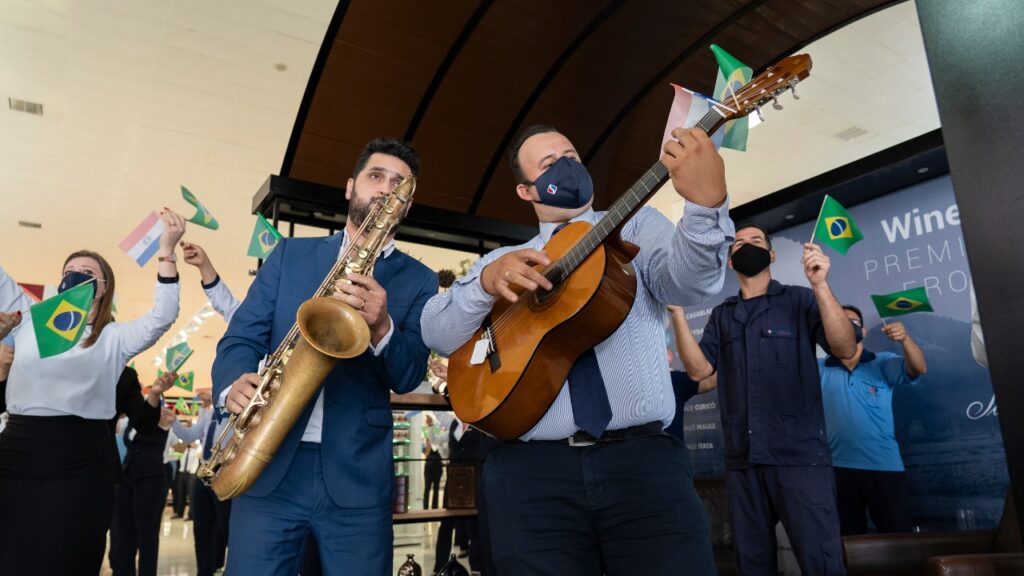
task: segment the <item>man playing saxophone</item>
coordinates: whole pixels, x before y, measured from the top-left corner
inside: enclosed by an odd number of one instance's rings
[[[314,401],[309,402],[252,487],[233,501],[227,571],[229,575],[295,574],[302,557],[303,543],[311,532],[316,538],[325,574],[385,575],[391,573],[393,537],[391,519],[392,475],[392,422],[389,391],[409,392],[421,382],[429,353],[420,336],[420,314],[427,300],[438,291],[438,276],[421,263],[394,249],[393,231],[386,239],[371,276],[351,273],[336,283],[334,297],[355,309],[370,329],[369,347],[359,356],[338,362],[323,381]],[[256,371],[260,358],[276,349],[295,323],[298,307],[315,293],[350,242],[358,242],[358,231],[378,198],[391,193],[406,176],[417,174],[420,162],[410,144],[390,139],[376,139],[365,146],[347,183],[348,219],[344,232],[325,238],[283,239],[265,262],[219,344],[213,372],[215,392],[229,412],[241,414],[261,383]]]

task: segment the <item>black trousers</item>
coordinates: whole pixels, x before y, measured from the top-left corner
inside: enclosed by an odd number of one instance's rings
[[[94,576],[99,573],[106,544],[106,533],[111,523],[114,494],[114,482],[119,464],[113,447],[113,437],[108,421],[88,420],[73,416],[39,417],[12,415],[5,430],[0,435],[0,528],[0,575],[66,576],[81,575]]]
[[[704,575],[715,574],[707,513],[693,486],[689,454],[681,441],[665,433],[583,447],[573,447],[565,443],[501,443],[490,452],[484,465],[483,484],[493,558],[499,576],[565,575],[582,576],[675,576],[679,574]]]
[[[179,467],[175,481],[178,493],[177,498],[173,505],[174,516],[184,516],[185,506],[191,503],[192,493],[191,495],[194,476],[195,475],[184,471],[182,466],[179,462]],[[192,510],[190,508],[189,515],[191,517]]]
[[[223,502],[218,499],[212,489],[195,478],[191,492],[194,541],[197,566],[197,576],[211,576],[216,569],[223,566],[228,533],[228,523],[230,511],[230,501]]]
[[[910,498],[905,472],[888,472],[834,467],[841,535],[864,534],[868,532],[867,515],[868,513],[878,533],[909,532],[912,528],[912,517],[910,509]]]
[[[163,512],[166,506],[167,482],[165,475],[140,478],[126,478],[117,486],[115,494],[114,516],[111,529],[110,565],[115,576],[156,576],[161,523]],[[136,571],[136,555],[138,560]]]
[[[745,469],[730,470],[726,472],[730,516],[739,572],[747,576],[774,576],[777,572],[777,545],[775,526],[780,520],[786,531],[803,576],[840,576],[846,574],[842,553],[833,474],[831,466],[753,466]]]
[[[431,451],[427,457],[424,466],[424,477],[425,485],[424,489],[423,506],[424,509],[433,508],[438,508],[439,492],[440,484],[443,473],[443,463],[439,454],[435,451]],[[431,490],[433,495],[432,505],[428,499],[431,492]]]

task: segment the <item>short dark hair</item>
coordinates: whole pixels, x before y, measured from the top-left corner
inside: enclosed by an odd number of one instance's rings
[[[765,228],[755,223],[751,222],[744,222],[735,226],[736,233],[743,229],[749,228],[753,228],[759,230],[763,235],[765,239],[768,249],[771,250],[772,248],[771,240],[769,235]],[[731,252],[731,246],[730,248],[730,254]]]
[[[858,317],[863,328],[864,318],[862,313],[860,309],[855,306],[851,305],[843,305],[841,309],[854,312]]]
[[[392,138],[376,138],[365,146],[357,160],[353,173],[353,179],[364,169],[371,156],[376,153],[380,153],[396,157],[408,165],[413,175],[419,176],[420,160],[412,143]]]
[[[528,181],[523,172],[521,166],[519,159],[519,153],[526,140],[535,135],[539,134],[552,132],[562,134],[562,132],[553,126],[545,124],[536,124],[527,128],[520,133],[514,141],[510,149],[509,158],[510,169],[517,184],[522,184]]]

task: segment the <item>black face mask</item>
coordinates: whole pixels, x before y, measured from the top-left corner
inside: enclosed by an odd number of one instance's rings
[[[95,278],[90,274],[74,271],[68,271],[63,277],[58,287],[58,293],[62,293],[70,289],[92,280]]]
[[[534,182],[540,198],[539,203],[556,207],[573,209],[582,207],[588,203],[593,196],[593,182],[585,166],[581,163],[567,156],[563,156],[553,164]]]
[[[864,339],[864,334],[862,326],[856,323],[851,320],[851,323],[853,326],[855,337],[856,342],[862,342]]]
[[[749,277],[755,276],[768,267],[771,261],[770,251],[752,244],[745,244],[734,251],[731,257],[733,267],[739,274]]]

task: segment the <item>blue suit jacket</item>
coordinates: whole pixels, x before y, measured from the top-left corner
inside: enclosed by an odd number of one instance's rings
[[[438,275],[416,260],[395,249],[387,258],[377,259],[373,277],[386,289],[393,334],[379,357],[368,350],[357,358],[341,360],[324,381],[324,407],[321,450],[325,483],[330,497],[339,506],[356,508],[389,505],[393,488],[392,423],[389,389],[401,393],[413,390],[423,379],[429,351],[420,337],[420,316],[426,301],[438,291]],[[215,398],[243,373],[255,372],[262,357],[273,352],[295,322],[297,308],[315,292],[338,258],[343,233],[324,238],[282,240],[262,267],[219,344],[212,372]],[[246,494],[258,497],[267,496],[277,487],[291,464],[315,404],[311,401],[255,484]]]

